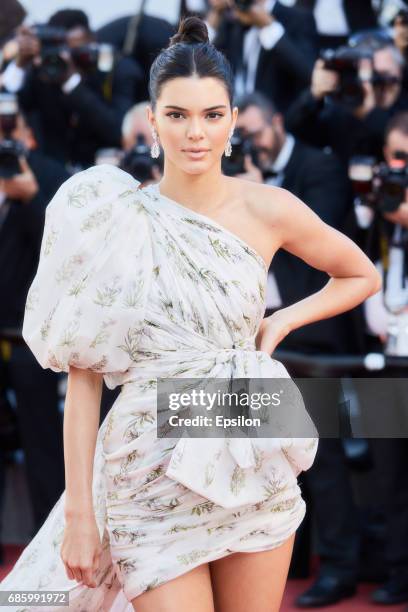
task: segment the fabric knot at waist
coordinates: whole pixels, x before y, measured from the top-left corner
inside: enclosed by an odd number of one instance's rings
[[[249,337],[238,340],[233,342],[231,346],[218,348],[218,350],[224,351],[233,350],[247,350],[254,351],[256,350],[255,339],[255,334]]]
[[[256,353],[256,347],[255,340],[256,334],[244,338],[234,340],[227,346],[218,344],[212,339],[198,335],[188,338],[188,344],[185,337],[182,342],[176,346],[163,348],[159,346],[154,346],[147,348],[142,347],[138,348],[134,355],[134,366],[129,368],[129,372],[136,372],[146,368],[153,370],[150,375],[154,374],[155,366],[159,370],[166,366],[170,367],[191,360],[191,362],[204,361],[218,361],[218,356],[222,360],[224,355],[228,359],[237,353],[246,351]]]
[[[311,464],[315,451],[311,444],[315,440],[279,437],[277,432],[269,437],[190,437],[186,435],[180,437],[172,449],[164,474],[209,500],[226,508],[233,508],[243,504],[262,502],[269,495],[264,491],[273,470],[279,470],[279,475],[287,485],[281,495],[293,495],[297,473]],[[223,345],[210,338],[191,333],[188,338],[182,337],[178,346],[142,352],[132,374],[132,379],[175,378],[222,379],[229,393],[229,382],[246,377],[250,381],[260,378],[290,377],[283,365],[255,347],[255,335],[232,340]],[[279,429],[286,436],[288,431]],[[152,397],[153,405],[158,399]],[[252,389],[249,383],[248,392]]]
[[[178,347],[174,352],[175,356],[179,352],[180,358],[186,354],[196,354],[204,358],[206,353],[212,353],[210,354],[219,353],[241,351],[256,351],[256,345],[255,343],[256,333],[247,337],[234,340],[229,344],[223,346],[208,338],[203,337],[199,340],[192,342],[192,346],[186,346]]]

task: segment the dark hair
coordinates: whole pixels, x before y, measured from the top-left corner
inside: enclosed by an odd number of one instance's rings
[[[50,26],[63,28],[68,30],[77,27],[82,27],[89,32],[90,28],[88,18],[85,12],[81,10],[77,9],[63,9],[56,12],[49,18],[48,23]]]
[[[405,112],[400,112],[396,114],[387,122],[384,135],[384,142],[386,142],[389,136],[392,131],[398,131],[404,134],[404,135],[408,135],[408,111],[403,111]]]
[[[162,49],[151,65],[149,83],[149,94],[153,110],[164,83],[169,80],[179,77],[187,77],[195,75],[202,77],[214,77],[223,83],[227,90],[231,108],[233,103],[233,74],[231,65],[227,59],[209,40],[207,27],[204,21],[198,16],[190,16],[181,19],[177,32],[170,39],[167,47]]]
[[[247,94],[244,94],[240,97],[238,99],[236,103],[240,112],[244,112],[247,108],[253,106],[258,107],[261,111],[263,116],[267,122],[270,122],[275,114],[278,112],[275,106],[269,98],[260,91],[255,91]]]

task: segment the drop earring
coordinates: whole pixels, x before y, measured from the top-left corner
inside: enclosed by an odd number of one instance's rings
[[[233,129],[231,129],[225,148],[224,152],[226,157],[228,157],[230,156],[232,151],[231,138],[233,133]]]
[[[153,139],[153,143],[150,150],[152,159],[153,158],[158,158],[160,154],[160,148],[158,140],[158,136],[156,130],[153,129],[152,132]]]

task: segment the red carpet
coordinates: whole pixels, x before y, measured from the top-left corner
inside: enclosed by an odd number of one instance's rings
[[[352,612],[367,612],[369,609],[372,612],[379,612],[387,610],[390,612],[406,612],[407,608],[407,604],[391,606],[380,606],[369,603],[368,599],[370,592],[376,588],[376,584],[370,583],[361,583],[358,587],[357,595],[349,599],[344,600],[335,605],[315,609],[323,612],[327,611]],[[281,610],[283,612],[299,612],[300,608],[297,608],[293,603],[295,598],[307,588],[314,580],[310,578],[305,580],[288,580]],[[5,564],[0,566],[0,581],[10,570],[24,547],[16,545],[7,545],[5,548]]]

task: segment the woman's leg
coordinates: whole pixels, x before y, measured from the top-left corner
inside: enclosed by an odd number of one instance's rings
[[[295,533],[279,547],[271,550],[259,552],[241,552],[210,562],[210,570],[213,588],[215,612],[279,612],[286,582],[295,538]]]
[[[140,612],[193,612],[214,612],[213,594],[210,573],[208,563],[204,563],[190,571],[150,590],[143,593],[132,600],[132,604],[135,611]]]

